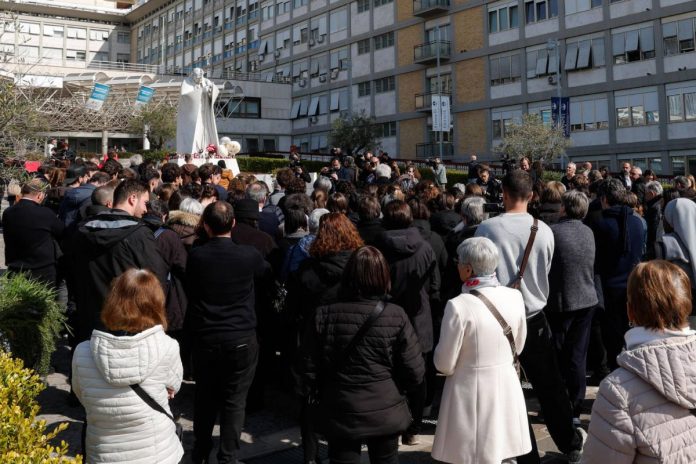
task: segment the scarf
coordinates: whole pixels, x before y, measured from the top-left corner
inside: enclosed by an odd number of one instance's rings
[[[482,276],[473,276],[468,279],[463,283],[462,288],[462,293],[469,293],[473,290],[478,290],[482,288],[491,287],[495,287],[500,286],[500,284],[495,273],[490,275]]]

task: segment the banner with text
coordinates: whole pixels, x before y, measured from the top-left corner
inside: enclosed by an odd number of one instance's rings
[[[145,86],[140,86],[137,97],[135,102],[136,106],[142,106],[148,104],[155,92],[155,89]]]
[[[568,97],[552,97],[551,101],[552,119],[554,127],[561,127],[565,138],[570,137],[570,106]]]
[[[432,124],[432,132],[438,132],[442,130],[442,114],[440,100],[440,95],[431,95]]]
[[[105,84],[95,83],[90,96],[85,105],[88,109],[95,110],[100,110],[108,97],[110,90],[110,86]]]

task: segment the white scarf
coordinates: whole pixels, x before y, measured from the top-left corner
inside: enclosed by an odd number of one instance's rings
[[[472,290],[476,290],[487,287],[495,287],[500,286],[500,284],[495,273],[487,276],[473,276],[468,279],[463,283],[462,288],[462,293],[470,293]]]

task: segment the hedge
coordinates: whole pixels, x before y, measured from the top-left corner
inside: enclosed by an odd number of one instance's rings
[[[23,366],[22,361],[11,357],[7,353],[0,351],[0,462],[10,464],[31,464],[35,463],[54,464],[82,464],[82,456],[71,458],[66,456],[68,452],[68,444],[62,441],[56,446],[50,444],[69,424],[63,422],[48,432],[45,420],[36,420],[40,410],[36,397],[45,387],[39,376]]]

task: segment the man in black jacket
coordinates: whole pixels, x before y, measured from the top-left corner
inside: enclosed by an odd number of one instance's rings
[[[229,203],[218,201],[207,206],[202,217],[205,230],[209,238],[207,243],[191,250],[187,264],[186,276],[189,296],[188,327],[194,341],[193,354],[196,384],[194,426],[195,441],[193,455],[193,463],[206,463],[213,446],[212,434],[218,412],[220,412],[220,446],[217,456],[219,464],[235,464],[243,422],[248,391],[255,374],[259,349],[256,336],[255,289],[254,279],[270,275],[270,266],[253,246],[235,244],[231,237],[235,213]]]
[[[655,244],[664,234],[662,206],[663,196],[663,189],[661,184],[656,181],[650,181],[645,186],[645,203],[646,205],[644,217],[648,226],[647,237],[647,259],[655,259]]]
[[[377,247],[384,255],[390,266],[392,285],[391,290],[392,302],[402,307],[408,316],[417,334],[425,357],[433,350],[434,340],[430,299],[438,299],[440,283],[435,254],[431,246],[421,236],[419,230],[411,226],[414,221],[410,207],[403,201],[395,200],[385,206],[383,224],[386,229],[377,239]],[[409,404],[413,418],[413,424],[402,437],[402,444],[413,445],[418,443],[417,435],[421,428],[426,396],[426,386],[424,382],[420,390],[409,395]]]
[[[165,284],[167,275],[167,266],[158,251],[153,233],[144,222],[140,219],[146,211],[146,203],[149,197],[147,188],[137,180],[128,179],[122,182],[114,191],[113,208],[110,212],[96,215],[78,227],[73,241],[75,285],[75,298],[78,321],[77,342],[88,340],[95,328],[104,329],[100,316],[102,304],[110,288],[112,280],[130,268],[149,269]]]
[[[32,277],[55,287],[57,276],[57,259],[60,253],[58,243],[64,231],[64,225],[49,208],[42,206],[45,196],[45,188],[49,186],[36,178],[24,184],[21,190],[22,199],[4,212],[2,218],[5,247],[5,262],[10,272],[26,272]]]

